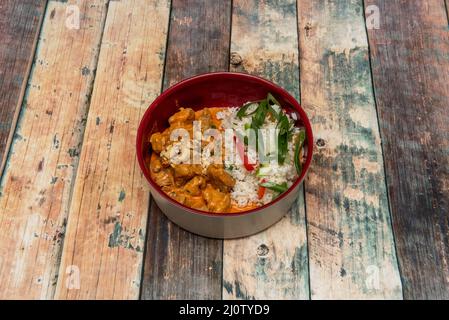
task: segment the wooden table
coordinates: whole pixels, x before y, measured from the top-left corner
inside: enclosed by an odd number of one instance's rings
[[[448,16],[445,0],[263,0],[113,0],[49,0],[1,0],[0,5],[0,158],[2,162],[0,204],[0,298],[65,299],[222,299],[298,299],[449,298],[449,39]],[[312,167],[296,204],[281,222],[256,236],[230,241],[212,240],[193,235],[168,222],[150,197],[147,184],[137,165],[134,148],[136,130],[143,112],[161,91],[184,78],[204,72],[225,70],[244,72],[268,78],[287,89],[300,101],[312,120],[316,147]]]

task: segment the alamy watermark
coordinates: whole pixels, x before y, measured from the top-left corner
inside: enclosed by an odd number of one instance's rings
[[[372,290],[380,290],[380,271],[378,266],[374,265],[368,265],[366,269],[366,275],[365,284],[367,289]]]
[[[370,5],[366,7],[365,12],[366,26],[368,30],[376,30],[380,29],[380,10],[378,6],[374,5]]]
[[[76,289],[76,290],[80,289],[80,270],[78,266],[74,265],[68,265],[66,269],[66,277],[67,275],[66,282],[66,288],[70,290]]]
[[[80,8],[76,5],[68,5],[66,9],[66,17],[65,24],[68,29],[73,30],[79,30],[80,28]]]
[[[226,129],[222,131],[214,128],[209,128],[203,131],[201,129],[201,121],[193,121],[193,130],[190,131],[184,128],[177,128],[170,132],[170,137],[171,145],[161,152],[161,155],[168,159],[172,164],[201,164],[205,161],[208,163],[229,165],[253,164],[277,164],[279,157],[279,142],[280,130],[271,128],[255,130],[251,128],[243,128],[238,130],[230,129]],[[151,137],[151,144],[158,144],[157,139],[164,139],[163,134],[159,134]],[[193,138],[190,132],[193,131]]]

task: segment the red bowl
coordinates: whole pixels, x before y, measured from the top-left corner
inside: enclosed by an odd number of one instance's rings
[[[150,106],[144,114],[138,129],[136,148],[139,165],[150,185],[150,191],[157,204],[167,217],[181,227],[194,233],[213,238],[237,238],[253,234],[265,229],[279,220],[286,214],[297,197],[301,184],[310,165],[312,159],[313,145],[313,137],[310,122],[306,114],[299,104],[287,91],[267,80],[242,73],[220,72],[200,75],[182,81],[163,92]],[[152,179],[144,159],[151,151],[151,146],[148,138],[152,133],[164,130],[168,125],[168,118],[178,111],[179,107],[189,107],[196,110],[206,107],[231,107],[240,106],[246,102],[264,99],[268,92],[272,93],[287,112],[295,112],[298,116],[297,124],[305,128],[306,134],[306,158],[301,175],[289,189],[272,202],[252,210],[238,213],[212,213],[190,208],[168,197]]]

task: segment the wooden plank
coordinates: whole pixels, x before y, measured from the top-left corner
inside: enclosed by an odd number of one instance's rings
[[[362,0],[320,1],[298,0],[298,9],[300,44],[300,71],[302,102],[311,119],[316,140],[316,148],[312,165],[306,184],[306,198],[308,233],[311,295],[313,299],[372,299],[381,298],[396,299],[402,297],[401,286],[395,253],[393,234],[391,229],[381,145],[370,73],[369,59]]]
[[[85,118],[97,60],[98,50],[106,9],[105,1],[77,2],[80,14],[80,30],[71,29],[66,26],[67,13],[66,8],[74,2],[49,1],[32,72],[5,171],[1,181],[0,211],[0,297],[9,299],[18,298],[52,298],[57,280],[61,246],[67,215],[72,183],[78,160],[79,145],[82,139]]]
[[[145,260],[142,299],[221,299],[222,263],[222,241],[209,239],[194,235],[181,229],[169,221],[153,201],[150,211],[149,235],[147,242],[147,252]],[[190,1],[173,0],[172,7],[164,82],[165,88],[187,77],[206,72],[228,70],[231,6],[231,1],[188,0]]]
[[[449,204],[449,112],[449,32],[445,6],[443,0],[411,1],[370,1],[366,5],[375,4],[379,6],[381,17],[381,28],[377,30],[369,30],[369,35],[375,90],[386,162],[388,188],[393,218],[393,223],[404,288],[404,297],[408,299],[449,299],[449,228],[448,224]]]
[[[30,0],[21,1],[5,0],[0,3],[0,43],[2,44],[0,48],[0,173],[3,172],[4,165],[6,160],[5,154],[9,147],[13,136],[11,128],[13,128],[17,119],[32,63],[41,23],[43,19],[46,4],[47,0],[40,0],[36,1]]]
[[[309,299],[306,228],[303,191],[301,191],[297,202],[289,214],[278,223],[265,231],[248,238],[224,241],[223,276],[223,298],[228,299]],[[231,49],[232,53],[231,64],[232,70],[249,73],[267,78],[282,86],[299,99],[298,41],[297,34],[296,5],[294,0],[282,1],[258,1],[234,0],[233,6]]]
[[[163,67],[170,5],[168,0],[126,0],[110,2],[102,40],[98,66],[80,159],[69,216],[56,294],[57,299],[137,299],[139,295],[149,198],[147,184],[138,166],[135,154],[135,143],[137,128],[144,111],[161,90]],[[77,279],[72,278],[79,270],[79,289],[75,284]]]

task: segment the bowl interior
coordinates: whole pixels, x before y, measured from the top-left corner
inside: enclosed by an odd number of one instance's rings
[[[310,123],[305,113],[296,100],[283,89],[266,80],[245,74],[224,72],[222,73],[211,73],[194,77],[183,81],[168,89],[152,103],[142,118],[137,135],[137,154],[140,166],[145,176],[152,186],[159,191],[162,195],[178,205],[189,211],[205,213],[205,212],[186,207],[169,198],[160,189],[151,179],[149,170],[145,163],[145,157],[151,153],[151,146],[148,138],[152,133],[161,131],[168,127],[168,118],[182,107],[197,110],[206,107],[233,107],[240,106],[246,102],[264,99],[268,92],[272,93],[286,111],[290,113],[296,113],[298,119],[296,124],[306,128],[306,149],[307,155],[302,174],[289,190],[272,202],[255,210],[262,208],[280,200],[300,183],[303,179],[311,161],[313,145],[313,139]]]

